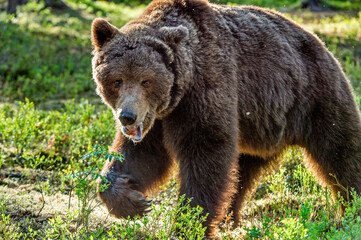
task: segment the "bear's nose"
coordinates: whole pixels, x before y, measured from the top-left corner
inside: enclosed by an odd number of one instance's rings
[[[129,111],[122,111],[119,117],[119,119],[121,123],[123,126],[127,126],[132,124],[136,121],[137,115],[136,115],[133,113]]]

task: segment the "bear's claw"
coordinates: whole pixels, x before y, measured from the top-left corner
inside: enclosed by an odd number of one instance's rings
[[[116,178],[118,179],[113,180],[108,188],[104,192],[99,192],[99,196],[103,201],[112,215],[118,218],[127,217],[134,217],[137,215],[141,215],[145,214],[147,209],[151,206],[152,200],[146,200],[148,196],[142,196],[142,193],[132,188],[127,178],[121,177]]]
[[[144,201],[148,196],[145,196],[138,199],[140,201]]]

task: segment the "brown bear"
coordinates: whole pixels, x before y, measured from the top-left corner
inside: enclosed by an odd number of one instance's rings
[[[346,192],[337,185],[332,173],[343,187],[354,187],[358,193],[361,189],[361,129],[360,114],[349,84],[338,62],[316,36],[274,11],[249,6],[235,7],[211,4],[205,0],[153,0],[141,16],[118,29],[103,19],[95,19],[92,26],[92,41],[94,48],[92,66],[98,93],[113,112],[117,123],[117,133],[111,150],[123,153],[124,161],[107,161],[101,173],[110,183],[109,188],[98,194],[112,214],[117,217],[141,215],[149,204],[144,196],[150,191],[167,180],[175,160],[179,166],[180,194],[192,198],[192,204],[201,206],[208,215],[206,223],[208,237],[214,236],[217,227],[227,211],[233,211],[235,223],[239,222],[239,211],[245,199],[264,169],[268,169],[287,146],[298,145],[305,150],[308,165],[319,179],[331,188],[336,197],[338,192],[346,199]]]

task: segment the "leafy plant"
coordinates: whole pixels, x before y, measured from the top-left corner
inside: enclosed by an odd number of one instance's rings
[[[79,171],[76,173],[69,175],[73,183],[73,185],[70,190],[69,197],[69,209],[70,207],[71,196],[72,190],[74,190],[79,202],[79,207],[77,219],[77,223],[76,230],[80,227],[84,227],[87,233],[89,230],[89,217],[93,209],[98,206],[93,204],[95,200],[97,195],[95,191],[94,191],[97,183],[98,177],[102,179],[104,183],[99,187],[99,191],[104,191],[109,185],[107,179],[102,176],[98,174],[99,170],[94,168],[92,168],[87,170]],[[93,147],[93,151],[85,155],[83,159],[98,161],[104,162],[105,160],[110,161],[114,159],[118,161],[122,161],[122,157],[120,153],[109,153],[109,149],[99,146]]]
[[[150,239],[171,239],[175,238],[180,239],[200,239],[204,238],[206,229],[203,225],[208,215],[202,215],[202,209],[198,206],[193,209],[190,205],[191,199],[186,199],[185,196],[181,196],[175,205],[170,201],[164,201],[158,206],[152,205],[152,211],[150,215],[143,217],[137,217],[134,219],[129,219],[123,224],[117,224],[112,227],[112,231],[108,232],[108,236],[117,239],[117,238],[124,239],[135,239],[139,238]],[[143,233],[147,233],[147,236],[141,237]]]

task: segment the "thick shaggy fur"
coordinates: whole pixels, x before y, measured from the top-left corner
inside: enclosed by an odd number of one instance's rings
[[[336,196],[338,192],[346,198],[346,193],[336,185],[331,173],[335,175],[339,183],[345,187],[352,187],[361,193],[361,132],[360,115],[349,84],[338,62],[316,36],[274,11],[252,7],[232,7],[211,4],[204,0],[154,0],[141,16],[118,30],[103,19],[95,19],[92,28],[92,39],[94,47],[93,73],[99,95],[113,109],[116,120],[123,109],[130,109],[135,113],[137,126],[143,125],[140,141],[129,134],[117,119],[118,131],[112,149],[124,154],[124,162],[114,161],[105,163],[102,175],[111,182],[110,187],[99,195],[113,215],[119,218],[143,213],[147,205],[142,195],[166,180],[175,159],[179,164],[180,193],[192,198],[192,205],[200,205],[209,216],[206,223],[208,236],[213,236],[218,225],[228,208],[234,211],[236,223],[246,194],[251,191],[255,181],[288,145],[298,145],[305,149],[308,165],[322,182],[330,187]]]

